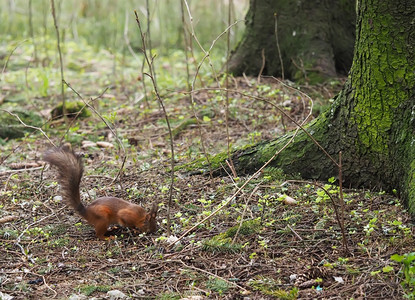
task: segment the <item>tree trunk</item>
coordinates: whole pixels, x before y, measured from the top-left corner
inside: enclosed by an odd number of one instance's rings
[[[254,75],[259,75],[265,58],[265,64],[262,74],[279,76],[295,80],[306,80],[312,83],[319,82],[330,77],[334,77],[338,73],[347,74],[352,63],[355,34],[355,0],[332,0],[328,1],[316,0],[301,1],[281,0],[251,0],[244,37],[231,57],[229,63],[229,67],[232,73],[239,75],[243,73]]]
[[[353,63],[348,79],[343,89],[336,98],[331,108],[307,126],[307,130],[329,154],[337,160],[339,152],[342,151],[344,185],[348,186],[377,188],[389,191],[396,189],[407,202],[411,213],[415,215],[415,50],[415,0],[359,0],[356,33],[356,44]],[[304,132],[300,132],[291,145],[276,157],[270,165],[282,168],[286,173],[300,173],[303,177],[324,180],[338,174],[338,169],[311,140]],[[288,141],[292,133],[271,141],[262,143],[248,149],[233,153],[233,162],[238,172],[250,173],[258,169],[279,149]]]

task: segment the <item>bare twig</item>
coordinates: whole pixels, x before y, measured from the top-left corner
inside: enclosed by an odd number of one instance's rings
[[[12,174],[24,172],[28,172],[42,169],[45,167],[43,166],[38,166],[40,167],[27,168],[12,170],[8,170],[0,172],[0,176],[8,174]]]
[[[42,275],[39,276],[42,278],[43,282],[47,288],[53,292],[54,294],[55,295],[51,298],[55,298],[56,297],[58,293],[48,285],[44,276]]]
[[[183,35],[184,45],[186,64],[186,71],[187,79],[186,81],[187,91],[191,91],[190,78],[189,57],[189,51],[190,45],[188,45],[190,41],[189,40],[187,33],[186,27],[186,22],[184,13],[183,0],[180,0],[181,13],[181,17],[183,30]]]
[[[232,241],[232,244],[234,244],[242,226],[244,218],[245,215],[248,207],[249,202],[253,195],[259,188],[262,183],[262,181],[258,183],[254,188],[247,199],[244,209],[241,216],[238,228],[236,232]]]
[[[61,87],[62,107],[62,111],[65,122],[66,123],[68,122],[67,115],[66,105],[64,89],[64,80],[63,61],[62,54],[60,44],[60,36],[57,21],[55,9],[55,5],[54,0],[51,0],[52,16],[53,16],[54,24],[55,29],[57,38],[57,47],[59,55],[60,66],[61,82]]]
[[[234,166],[231,159],[229,159],[230,157],[230,152],[228,149],[228,159],[230,160],[226,160],[226,164],[227,164],[232,173],[233,177],[234,178],[238,177]]]
[[[35,65],[37,65],[38,58],[37,57],[37,45],[35,41],[33,28],[32,11],[32,0],[29,0],[29,29],[30,37],[31,37],[34,48],[34,57]]]
[[[277,13],[274,13],[274,20],[275,26],[274,30],[278,55],[280,62],[281,68],[281,72],[282,80],[284,80],[284,66],[280,49],[279,41],[278,36],[278,27],[277,22],[278,24],[277,17]]]
[[[260,81],[263,71],[265,67],[266,60],[265,55],[265,49],[263,48],[261,52],[262,64],[259,72],[257,78],[257,84],[260,84]]]
[[[174,145],[173,136],[172,132],[169,118],[163,101],[158,90],[157,83],[154,74],[153,62],[153,58],[150,59],[147,53],[147,51],[144,33],[143,33],[139,19],[136,11],[134,11],[136,18],[136,23],[137,23],[142,42],[142,51],[147,64],[149,69],[149,74],[145,74],[151,79],[153,86],[154,91],[156,95],[158,102],[163,111],[167,125],[170,139],[171,157],[171,180],[169,192],[169,197],[167,210],[167,230],[169,236],[170,234],[171,221],[170,218],[170,211],[172,203],[172,198],[174,183],[174,164],[175,166],[174,157]]]
[[[157,82],[156,77],[156,72],[154,72],[155,67],[155,63],[153,58],[152,49],[151,30],[151,20],[150,7],[149,0],[146,0],[146,4],[147,22],[147,28],[145,36],[143,34],[144,39],[143,42],[144,44],[146,39],[147,43],[146,47],[149,53],[149,57],[151,58],[152,68],[153,70],[152,75],[154,79],[155,82]]]
[[[339,172],[339,190],[340,202],[341,214],[339,222],[341,227],[343,244],[343,249],[345,253],[349,253],[348,245],[345,233],[344,217],[345,207],[344,199],[343,194],[343,189],[342,168],[342,153],[340,150],[339,155],[339,166],[338,164]]]
[[[22,44],[28,40],[26,39],[24,40],[23,40],[17,43],[17,44],[9,54],[7,57],[7,58],[3,66],[2,73],[2,77],[1,75],[0,81],[4,80],[3,79],[4,73],[7,67],[8,63],[10,59],[10,58],[16,49]]]
[[[24,127],[33,129],[41,132],[44,137],[45,137],[53,146],[54,144],[49,138],[47,135],[41,128],[29,125],[28,125],[22,121],[18,115],[11,112],[5,109],[0,109],[0,111],[3,111],[9,114],[17,119]]]
[[[301,66],[298,65],[294,59],[293,57],[291,60],[294,66],[298,68],[303,74],[306,82],[308,81],[307,73],[306,70],[304,66],[304,64],[301,58],[298,58],[300,62]]]
[[[229,90],[228,92],[229,86],[229,65],[230,53],[231,49],[230,49],[231,21],[231,8],[233,4],[233,0],[229,0],[228,3],[228,27],[229,29],[227,33],[227,51],[225,79],[226,97],[225,120],[226,127],[227,143],[227,148],[228,160],[227,162],[232,172],[234,177],[236,178],[237,176],[231,155],[230,147],[231,145],[231,141],[229,131]]]
[[[288,227],[299,240],[302,241],[303,240],[301,236],[288,224],[287,225]]]

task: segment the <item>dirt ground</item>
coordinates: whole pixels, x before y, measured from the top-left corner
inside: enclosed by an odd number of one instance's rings
[[[38,132],[2,147],[0,177],[0,289],[4,300],[8,296],[18,299],[92,299],[120,299],[129,297],[140,299],[317,299],[402,299],[405,293],[402,285],[402,266],[390,260],[391,255],[411,252],[414,248],[414,228],[409,216],[398,199],[381,191],[344,189],[344,238],[332,203],[338,204],[340,191],[335,182],[317,183],[286,175],[276,169],[268,168],[254,179],[245,174],[220,178],[207,175],[191,175],[183,169],[176,171],[170,211],[171,220],[169,237],[167,219],[170,179],[170,145],[164,117],[157,103],[128,105],[133,89],[106,91],[97,107],[99,111],[116,111],[115,129],[124,147],[97,115],[76,122],[69,134],[74,149],[85,156],[85,173],[81,186],[83,201],[87,203],[99,196],[117,196],[149,208],[154,201],[159,204],[159,230],[153,234],[143,234],[114,225],[110,233],[116,238],[106,241],[98,240],[92,228],[61,200],[55,170],[41,163],[41,154],[50,146]],[[188,94],[173,93],[166,96],[166,105],[174,131],[175,162],[177,166],[203,158],[203,146],[209,155],[227,150],[227,133],[223,92],[203,90],[195,94],[199,124],[194,120]],[[228,132],[233,148],[277,137],[296,126],[271,105],[230,91]],[[300,121],[310,112],[310,100],[296,90],[271,78],[264,78],[259,84],[256,78],[237,78],[232,80],[232,88],[250,95],[264,97],[280,106],[295,120]],[[334,83],[311,87],[303,86],[300,90],[313,97],[315,116],[342,85],[343,78]],[[247,186],[216,214],[183,236],[186,231],[217,209],[249,179]],[[64,134],[66,126],[57,119],[46,133],[57,143]],[[81,142],[95,139],[113,144],[112,148],[97,146],[81,147]],[[287,204],[287,196],[294,199],[295,203]]]

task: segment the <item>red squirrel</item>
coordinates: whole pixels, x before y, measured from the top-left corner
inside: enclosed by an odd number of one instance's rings
[[[58,148],[51,149],[44,153],[43,160],[58,168],[58,181],[61,186],[61,190],[64,200],[95,228],[96,236],[100,239],[105,239],[104,235],[107,231],[109,225],[114,224],[118,224],[130,228],[136,228],[143,232],[151,233],[157,231],[157,224],[156,219],[158,206],[155,202],[148,214],[145,209],[140,206],[115,197],[101,197],[86,206],[81,202],[80,193],[80,184],[84,169],[82,159],[74,153],[67,144]]]

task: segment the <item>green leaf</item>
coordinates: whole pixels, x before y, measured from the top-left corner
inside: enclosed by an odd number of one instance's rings
[[[402,255],[395,254],[391,256],[390,259],[396,262],[402,262],[404,258],[404,256]]]
[[[415,260],[415,252],[411,252],[413,253],[408,253],[405,259],[406,262],[409,263]]]
[[[383,267],[382,269],[383,273],[388,273],[394,270],[393,267],[388,265],[388,266]]]
[[[204,115],[206,116],[203,116],[203,121],[206,122],[210,122],[211,120],[208,116]]]

